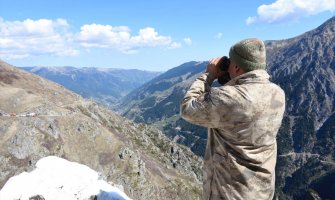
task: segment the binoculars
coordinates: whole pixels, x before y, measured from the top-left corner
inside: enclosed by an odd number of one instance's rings
[[[223,72],[221,76],[218,77],[218,82],[222,85],[223,85],[229,81],[231,80],[230,76],[228,72],[228,70],[230,63],[230,59],[226,56],[224,56],[221,58],[222,60],[219,66],[220,70]]]

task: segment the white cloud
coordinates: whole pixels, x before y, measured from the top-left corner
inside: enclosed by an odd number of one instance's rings
[[[322,12],[329,11],[335,11],[335,0],[282,0],[278,0],[273,3],[269,5],[262,5],[258,7],[257,12],[258,16],[248,17],[246,21],[248,25],[259,22],[266,23],[273,23],[293,20],[297,19],[301,17],[307,17],[305,16],[315,15]]]
[[[144,47],[166,46],[168,47],[172,44],[172,40],[170,36],[162,36],[157,33],[154,28],[150,27],[144,28],[139,30],[138,35],[131,36],[129,28],[125,26],[119,27],[113,27],[109,25],[91,24],[89,25],[85,25],[81,27],[81,30],[77,37],[77,41],[84,47],[89,48],[112,48],[117,49],[124,52],[129,53],[136,51],[136,49]]]
[[[128,41],[130,37],[129,30],[127,27],[113,27],[109,25],[89,24],[91,25],[85,25],[81,27],[81,32],[77,35],[76,40],[83,46],[89,48],[107,48],[111,46],[115,46],[120,45],[125,41]]]
[[[157,31],[151,27],[147,27],[139,30],[137,34],[131,36],[131,30],[126,26],[120,26],[116,27],[109,25],[93,24],[89,24],[81,26],[80,32],[70,32],[67,20],[63,19],[49,20],[51,19],[40,19],[36,20],[28,19],[21,21],[6,21],[0,18],[0,59],[17,59],[41,55],[72,56],[78,55],[80,51],[88,51],[97,48],[105,48],[116,49],[125,53],[136,53],[140,48],[161,46],[171,49],[180,48],[181,44],[172,41],[170,36],[159,35]]]
[[[217,33],[215,36],[215,38],[220,39],[222,38],[223,34],[221,33]]]
[[[173,42],[172,42],[168,48],[170,49],[174,49],[181,48],[182,47],[181,43]]]
[[[79,52],[68,44],[71,40],[70,36],[66,32],[68,25],[67,21],[63,19],[52,20],[46,19],[41,19],[37,20],[27,19],[23,21],[6,21],[0,18],[0,57],[7,59],[15,59],[28,57],[34,55],[48,54],[55,55],[75,55]]]
[[[188,45],[192,45],[192,39],[188,37],[189,38],[184,38],[184,42]]]

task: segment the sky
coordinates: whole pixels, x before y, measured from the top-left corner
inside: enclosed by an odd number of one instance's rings
[[[30,172],[22,172],[21,174],[11,177],[4,185],[0,192],[0,199],[29,199],[34,196],[41,195],[46,199],[51,200],[69,200],[78,199],[82,200],[87,199],[96,194],[99,200],[108,200],[112,199],[121,200],[131,200],[125,193],[115,186],[112,186],[101,178],[97,172],[86,166],[78,163],[69,161],[55,156],[49,156],[40,159],[36,164],[36,168]]]
[[[93,0],[0,0],[0,59],[15,66],[63,66],[137,69],[151,71],[165,71],[190,61],[205,61],[228,54],[230,46],[243,39],[256,37],[265,41],[286,39],[294,37],[316,28],[335,15],[335,0],[236,0],[232,1],[216,0]]]

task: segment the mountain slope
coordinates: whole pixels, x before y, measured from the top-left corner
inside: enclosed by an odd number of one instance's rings
[[[295,38],[283,41],[270,41],[267,45],[269,71],[271,71],[273,76],[273,80],[277,82],[283,87],[288,97],[288,111],[294,114],[308,113],[313,114],[316,122],[315,126],[320,127],[325,120],[334,112],[335,98],[334,100],[335,84],[335,78],[334,74],[335,64],[334,48],[335,38],[335,18],[332,18],[316,29]]]
[[[52,155],[64,158],[71,161],[82,163],[99,172],[107,180],[123,186],[127,195],[135,199],[159,199],[163,198],[170,199],[196,199],[201,197],[201,190],[202,164],[201,159],[194,155],[187,149],[171,141],[158,130],[152,127],[142,124],[136,124],[92,102],[85,100],[61,86],[38,76],[31,74],[0,61],[0,173],[0,187],[2,187],[9,178],[24,171],[30,171],[40,158]]]
[[[122,113],[123,116],[132,119],[136,122],[146,123],[154,125],[160,129],[170,138],[180,143],[190,147],[197,155],[203,155],[207,136],[206,129],[202,127],[193,125],[180,118],[179,111],[180,103],[186,91],[198,75],[205,70],[208,62],[198,62],[192,61],[172,69],[155,78],[132,92],[121,100],[118,106],[118,112]]]
[[[98,68],[89,67],[84,68],[66,67],[21,67],[25,70],[60,84],[74,92],[86,98],[93,98],[97,101],[106,104],[114,103],[118,100],[126,95],[131,91],[137,88],[160,74],[160,72],[152,72],[133,69],[125,70],[127,69]]]
[[[279,155],[277,169],[277,190],[280,198],[297,199],[308,199],[311,193],[319,194],[322,199],[333,199],[334,196],[332,191],[335,186],[334,181],[326,187],[318,187],[323,181],[334,178],[335,168],[335,129],[334,125],[335,101],[335,60],[334,56],[335,46],[335,16],[317,28],[292,39],[277,41],[269,41],[266,43],[268,56],[268,69],[272,75],[272,80],[281,86],[284,90],[286,94],[287,107],[282,127],[278,134],[278,149]]]

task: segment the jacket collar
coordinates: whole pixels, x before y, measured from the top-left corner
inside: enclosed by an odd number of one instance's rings
[[[264,70],[255,70],[248,72],[236,77],[232,79],[224,85],[238,85],[252,83],[268,83],[269,81],[269,74]]]

